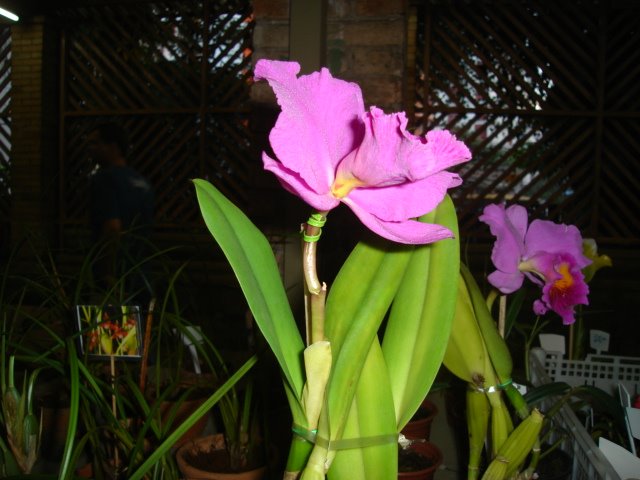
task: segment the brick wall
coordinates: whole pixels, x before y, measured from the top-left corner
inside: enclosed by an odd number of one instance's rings
[[[327,59],[328,65],[335,76],[356,82],[361,86],[366,106],[376,105],[389,112],[402,110],[402,90],[404,55],[404,20],[403,4],[402,0],[330,0],[327,21]]]
[[[12,243],[15,244],[28,232],[38,233],[46,222],[43,200],[44,179],[41,174],[43,149],[42,140],[43,105],[42,90],[42,64],[44,23],[40,19],[12,25],[12,182]]]
[[[404,4],[402,0],[329,0],[327,7],[327,36],[325,58],[334,76],[359,83],[363,91],[365,105],[376,105],[388,112],[401,110],[404,60],[405,30]],[[261,58],[288,59],[289,47],[289,2],[285,0],[254,0],[254,9],[256,28],[254,35],[254,61]],[[261,83],[253,86],[252,99],[258,102],[274,102],[269,88]]]

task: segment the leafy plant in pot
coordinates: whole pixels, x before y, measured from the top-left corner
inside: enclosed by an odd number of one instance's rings
[[[253,75],[270,83],[282,108],[270,138],[273,152],[263,153],[265,167],[276,174],[289,192],[297,193],[313,210],[302,229],[305,300],[305,332],[300,334],[270,244],[261,231],[208,181],[194,180],[204,221],[232,267],[257,324],[279,363],[293,420],[293,433],[284,479],[336,479],[397,479],[398,433],[411,418],[430,389],[443,356],[452,321],[457,284],[441,280],[457,273],[459,258],[455,209],[446,189],[459,185],[459,178],[445,169],[470,159],[469,149],[449,132],[433,131],[420,138],[406,132],[407,119],[404,113],[386,115],[375,106],[366,112],[359,86],[332,77],[327,69],[298,77],[298,63],[259,60]],[[316,263],[320,234],[329,212],[343,202],[375,233],[358,243],[328,286],[318,278]]]
[[[209,478],[214,479],[235,477],[250,479],[259,479],[264,477],[266,470],[263,448],[258,426],[256,410],[256,404],[253,397],[253,382],[251,378],[240,389],[233,389],[218,405],[217,409],[223,425],[224,433],[211,435],[187,442],[178,449],[176,456],[179,467],[186,479],[194,479]]]
[[[85,356],[77,354],[76,344],[79,334],[72,326],[72,307],[89,294],[93,298],[90,274],[93,252],[86,257],[80,269],[67,277],[60,274],[51,254],[29,251],[29,270],[13,261],[18,256],[13,254],[5,265],[0,284],[0,302],[7,324],[2,333],[3,344],[7,345],[7,356],[3,355],[3,360],[11,354],[30,372],[48,368],[47,378],[59,378],[58,397],[62,388],[68,401],[68,421],[63,428],[66,433],[60,453],[50,465],[56,472],[49,472],[49,465],[37,467],[43,478],[71,480],[81,459],[87,456],[95,467],[91,478],[109,478],[102,467],[108,466],[107,454],[104,450],[105,434],[112,436],[112,444],[120,447],[129,479],[155,478],[174,479],[179,478],[172,451],[176,441],[208,412],[255,364],[256,358],[252,357],[231,376],[226,371],[220,377],[229,379],[208,384],[208,393],[201,406],[185,420],[172,419],[171,411],[161,424],[158,420],[161,403],[175,393],[172,388],[163,389],[156,398],[147,401],[137,384],[135,375],[124,375],[116,386],[110,378],[105,380],[103,364],[91,361]],[[178,273],[173,269],[166,269],[164,278],[168,281],[167,293],[159,311],[167,330],[172,331],[179,325],[184,325],[177,314],[168,311],[169,300],[178,301],[173,286]],[[20,473],[13,455],[6,441],[0,466],[5,474]],[[144,420],[134,434],[123,424],[123,418],[136,410],[143,412]],[[129,298],[122,296],[122,280],[109,291],[100,293],[102,298],[117,302],[126,302]],[[26,401],[23,409],[30,425],[32,416],[40,417],[35,411],[31,413]],[[117,405],[116,414],[112,409],[112,391]],[[121,395],[123,386],[130,387],[128,395]],[[148,452],[149,439],[153,440],[153,451]],[[156,252],[148,260],[159,257],[163,252]],[[177,305],[173,305],[172,312],[181,312]],[[185,392],[177,400],[187,398],[189,392]],[[30,396],[28,388],[22,400]],[[30,245],[28,241],[21,244],[21,248]]]

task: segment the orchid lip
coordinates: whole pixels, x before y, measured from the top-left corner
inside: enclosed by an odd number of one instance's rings
[[[363,182],[355,178],[350,179],[340,180],[336,180],[331,187],[331,193],[335,198],[340,199],[345,197],[354,189],[365,185]]]

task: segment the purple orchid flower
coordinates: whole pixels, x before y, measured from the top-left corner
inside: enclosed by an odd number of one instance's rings
[[[418,222],[412,219],[433,210],[442,200],[448,189],[460,185],[460,176],[444,169],[472,158],[468,148],[447,131],[430,131],[423,139],[406,131],[407,121],[404,113],[385,115],[380,109],[373,107],[366,113],[360,89],[356,84],[333,78],[327,69],[297,78],[301,66],[294,62],[259,60],[254,69],[255,78],[267,80],[274,91],[282,110],[269,138],[277,160],[263,152],[264,168],[274,173],[285,188],[319,211],[329,211],[344,202],[369,229],[386,238],[401,243],[416,244],[427,243],[453,236],[452,232],[442,226]]]
[[[512,293],[521,287],[525,276],[542,287],[542,297],[534,302],[534,312],[540,316],[551,309],[561,316],[565,325],[574,323],[574,306],[578,304],[588,305],[588,289],[581,270],[592,262],[582,254],[582,238],[578,228],[572,225],[557,224],[550,221],[534,220],[529,225],[527,211],[523,206],[514,205],[507,208],[503,205],[493,204],[485,207],[483,214],[478,218],[490,227],[491,232],[496,238],[491,257],[496,270],[488,276],[489,282],[504,294]]]

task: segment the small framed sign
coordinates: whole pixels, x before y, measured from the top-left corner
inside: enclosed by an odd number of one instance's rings
[[[141,316],[139,306],[129,306],[125,305],[119,306],[107,305],[103,306],[89,305],[79,305],[74,308],[78,328],[80,332],[80,345],[82,352],[92,356],[131,358],[140,357],[142,352],[141,337]]]

